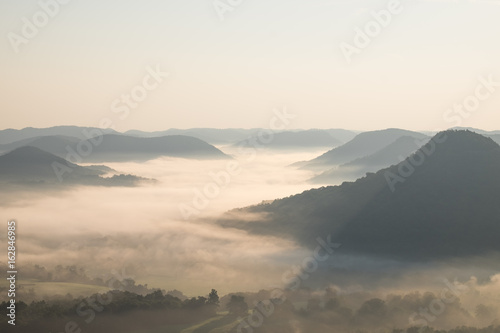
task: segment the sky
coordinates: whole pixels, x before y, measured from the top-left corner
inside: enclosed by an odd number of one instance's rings
[[[467,126],[496,131],[500,120],[500,86],[478,87],[485,81],[500,82],[500,45],[498,41],[500,0],[389,0],[181,0],[105,0],[19,0],[0,2],[0,57],[1,69],[0,91],[1,128],[47,127],[56,125],[103,126],[103,122],[120,131],[138,129],[147,131],[194,127],[239,128],[268,127],[275,108],[285,108],[296,116],[290,128],[343,128],[357,130],[370,130],[393,127],[415,130],[435,130],[458,126]],[[459,112],[453,107],[469,101],[470,112]],[[358,32],[371,28],[362,43]],[[372,12],[379,13],[378,22]],[[481,99],[475,97],[479,88]]]

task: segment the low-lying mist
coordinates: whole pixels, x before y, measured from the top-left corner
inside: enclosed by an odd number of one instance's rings
[[[240,230],[221,227],[211,219],[229,210],[295,194],[311,188],[307,181],[313,173],[287,166],[297,161],[310,159],[321,152],[237,151],[226,147],[221,150],[233,154],[233,161],[200,161],[175,158],[163,158],[142,163],[110,163],[106,165],[122,173],[131,173],[144,177],[157,179],[158,183],[137,187],[125,188],[80,187],[58,192],[15,192],[6,194],[0,216],[1,220],[17,219],[18,265],[20,282],[28,285],[36,278],[29,273],[33,264],[42,266],[52,273],[56,266],[75,266],[91,278],[107,279],[118,274],[122,278],[130,278],[143,285],[166,290],[179,290],[189,296],[204,295],[214,287],[222,295],[232,292],[253,292],[263,289],[292,287],[307,288],[311,293],[329,286],[346,294],[364,292],[380,297],[393,293],[402,294],[417,290],[438,292],[447,285],[443,281],[468,283],[476,294],[467,302],[473,307],[479,303],[475,300],[486,296],[497,302],[500,296],[500,280],[497,275],[498,257],[471,258],[447,262],[406,263],[374,258],[345,256],[341,245],[327,261],[311,267],[307,261],[312,255],[311,251],[285,239],[252,235]],[[66,282],[85,283],[68,275]],[[40,297],[45,296],[34,284],[35,293]],[[6,245],[3,239],[0,246]]]
[[[299,154],[258,151],[256,156],[234,150],[234,161],[201,161],[176,158],[164,158],[142,163],[110,163],[106,165],[123,173],[129,173],[159,180],[156,184],[129,188],[80,187],[62,191],[47,191],[13,192],[6,195],[0,215],[2,220],[16,219],[18,223],[18,253],[19,277],[23,278],[23,265],[37,264],[47,267],[74,265],[85,268],[91,276],[110,276],[112,270],[122,272],[140,282],[159,288],[181,290],[187,294],[196,295],[216,287],[223,292],[258,289],[280,281],[280,274],[294,259],[305,255],[304,250],[290,242],[272,238],[252,236],[240,231],[221,228],[209,221],[208,216],[215,216],[227,210],[297,193],[310,188],[306,181],[311,175],[307,172],[284,167],[295,161],[309,158],[319,152],[311,152]],[[190,215],[181,213],[182,206],[193,208]],[[228,163],[232,163],[232,174],[227,178]],[[210,192],[204,190],[208,185]],[[5,239],[0,244],[5,245]]]

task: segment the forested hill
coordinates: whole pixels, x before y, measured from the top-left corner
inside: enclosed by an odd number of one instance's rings
[[[253,233],[266,234],[295,239],[302,244],[314,246],[316,237],[330,233],[335,241],[341,243],[343,252],[407,259],[422,260],[454,256],[465,256],[483,254],[492,251],[500,251],[500,195],[500,147],[491,139],[469,131],[447,131],[438,134],[430,141],[405,161],[352,182],[346,182],[339,186],[323,187],[265,204],[234,210],[220,219],[219,223],[227,227],[241,228]]]

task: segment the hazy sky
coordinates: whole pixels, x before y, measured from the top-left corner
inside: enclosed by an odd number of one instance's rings
[[[500,29],[500,1],[489,0],[447,1],[402,0],[400,13],[391,14],[391,22],[372,37],[370,44],[353,55],[349,65],[340,48],[342,42],[354,45],[355,30],[376,22],[370,12],[388,8],[389,1],[347,0],[264,0],[230,1],[234,6],[221,17],[214,7],[214,0],[106,0],[73,0],[59,7],[58,12],[45,22],[39,2],[30,0],[0,1],[0,40],[2,128],[42,127],[71,124],[99,127],[101,119],[109,118],[117,130],[137,129],[148,130],[199,127],[268,127],[273,108],[287,107],[296,116],[290,128],[345,128],[363,130],[397,127],[419,130],[434,130],[458,125],[500,130],[500,87],[496,87],[468,117],[457,113],[444,117],[448,108],[474,94],[481,75],[500,81],[500,45],[497,40]],[[127,114],[120,98],[134,89],[139,94],[148,66],[171,73],[162,83],[147,93],[147,97]],[[38,33],[31,31],[23,19],[40,24]],[[12,38],[25,38],[15,53]],[[153,80],[148,80],[149,87],[157,85]],[[57,0],[40,0],[47,4]],[[219,0],[227,6],[229,0]]]

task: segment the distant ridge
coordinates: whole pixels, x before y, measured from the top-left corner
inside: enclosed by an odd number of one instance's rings
[[[314,159],[309,161],[296,163],[295,165],[306,169],[321,170],[326,170],[330,167],[347,163],[356,159],[370,155],[394,142],[400,137],[407,136],[417,139],[423,140],[429,137],[421,133],[398,129],[386,129],[384,130],[372,131],[359,134],[350,141],[321,155]]]
[[[246,129],[236,128],[217,129],[211,128],[174,129],[173,128],[163,131],[148,132],[136,130],[130,130],[124,133],[126,135],[141,137],[156,137],[170,135],[184,135],[198,138],[211,144],[236,144],[245,140],[250,137],[254,137],[260,133],[268,131],[268,130],[261,128]],[[275,134],[278,134],[288,132],[294,133],[311,131],[314,132],[321,132],[331,135],[327,138],[333,138],[339,142],[344,143],[352,139],[357,134],[351,131],[342,129],[311,129],[309,130],[289,130],[275,131]]]
[[[276,133],[270,138],[268,142],[261,143],[262,147],[278,149],[290,149],[308,147],[328,147],[332,148],[343,143],[331,135],[327,131],[321,130],[308,130],[306,131],[288,131]],[[259,140],[256,134],[250,138],[239,142],[235,144],[236,146],[253,147],[255,140]]]
[[[37,185],[40,186],[61,187],[73,185],[114,186],[134,186],[144,181],[151,181],[144,178],[131,175],[114,175],[108,178],[101,177],[113,170],[103,166],[97,166],[83,167],[69,162],[59,157],[44,151],[38,148],[29,146],[25,146],[16,149],[6,154],[0,156],[0,183],[4,186],[24,185],[32,187]]]
[[[500,251],[500,165],[500,146],[491,139],[469,131],[448,131],[437,134],[432,140],[403,162],[369,175],[354,182],[346,182],[339,186],[332,186],[311,190],[266,204],[229,211],[219,222],[222,226],[240,228],[255,233],[291,238],[303,244],[312,246],[319,235],[331,234],[334,241],[342,243],[342,252],[347,253],[420,261],[452,257],[465,257]],[[387,175],[398,175],[400,179],[392,192]],[[411,172],[407,166],[424,156]],[[248,222],[248,216],[261,216],[255,220]],[[247,219],[238,219],[239,213]]]
[[[16,141],[45,136],[61,136],[74,137],[83,140],[103,134],[116,134],[117,132],[110,128],[106,129],[91,127],[67,126],[53,126],[55,127],[43,128],[38,128],[28,127],[21,129],[10,129],[0,130],[0,144],[8,144]]]
[[[340,179],[345,180],[354,180],[363,176],[369,172],[375,172],[381,169],[398,163],[403,159],[409,156],[418,149],[422,145],[422,141],[413,137],[407,136],[402,136],[392,143],[380,150],[370,155],[356,159],[348,163],[342,165],[337,168],[330,169],[312,178],[310,182],[323,184],[331,182],[335,182]]]
[[[201,140],[192,137],[184,136],[169,136],[150,138],[143,138],[112,134],[109,134],[87,140],[81,140],[77,138],[64,136],[45,136],[27,139],[0,146],[0,151],[9,151],[27,145],[39,148],[60,157],[75,161],[81,160],[87,162],[99,162],[145,160],[152,159],[164,156],[189,158],[196,159],[226,159],[230,158],[217,148]]]

